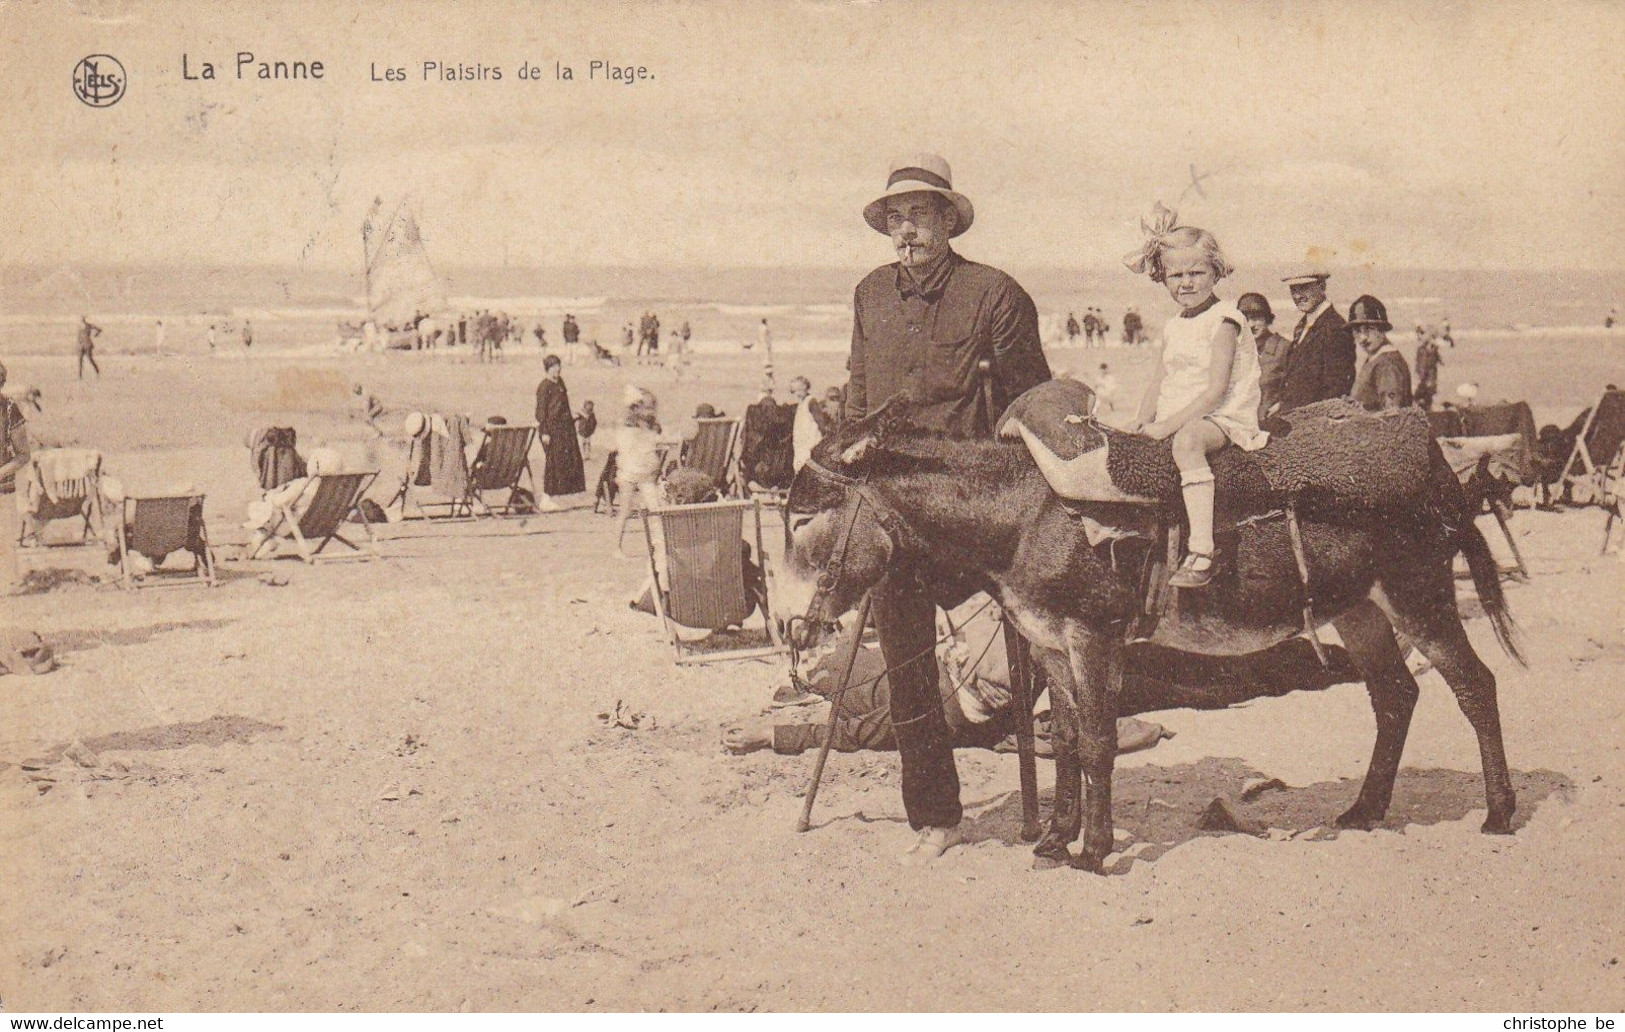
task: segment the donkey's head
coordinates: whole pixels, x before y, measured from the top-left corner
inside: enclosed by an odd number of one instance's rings
[[[903,529],[900,517],[867,480],[887,438],[906,426],[912,404],[907,394],[899,394],[864,419],[846,427],[820,443],[792,482],[786,509],[788,544],[785,576],[781,582],[786,612],[802,612],[806,619],[795,629],[796,645],[805,647],[837,618],[855,608],[861,597],[883,579],[899,550]]]

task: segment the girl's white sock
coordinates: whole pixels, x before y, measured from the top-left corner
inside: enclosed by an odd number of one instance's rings
[[[1212,555],[1214,549],[1213,528],[1215,497],[1214,477],[1209,467],[1204,467],[1183,471],[1181,477],[1183,498],[1189,523],[1188,552]]]

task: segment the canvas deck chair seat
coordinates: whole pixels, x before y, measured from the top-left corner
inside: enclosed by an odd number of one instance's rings
[[[78,519],[82,521],[79,544],[90,542],[92,529],[101,527],[105,518],[101,482],[102,456],[99,451],[84,449],[44,449],[34,453],[17,479],[17,503],[22,508],[18,544],[44,547],[46,543],[43,536],[45,525],[58,520]],[[13,504],[13,499],[5,498],[0,504]]]
[[[286,533],[292,538],[303,560],[310,565],[322,560],[346,557],[366,560],[379,558],[375,535],[360,503],[366,492],[379,474],[375,471],[315,475],[295,499],[275,504],[275,519],[269,528],[271,535]],[[353,516],[366,537],[366,547],[362,548],[343,536],[344,523]],[[322,554],[334,540],[345,546],[354,554]]]
[[[1605,504],[1608,497],[1607,483],[1609,463],[1625,442],[1625,390],[1607,389],[1592,409],[1565,465],[1563,474],[1564,488],[1572,491],[1572,497],[1581,504]]]
[[[485,427],[469,469],[466,494],[453,514],[476,516],[476,507],[488,516],[528,514],[534,511],[536,488],[528,456],[539,429],[535,424],[521,425],[492,424]],[[486,495],[500,492],[502,500],[494,502]],[[521,486],[521,479],[529,482],[527,502],[526,489]]]
[[[697,470],[711,478],[720,493],[725,496],[737,493],[733,471],[734,450],[741,420],[733,417],[698,418],[696,435],[687,444],[680,459],[679,467]]]
[[[122,586],[127,588],[176,583],[213,586],[215,582],[214,560],[203,515],[205,496],[200,494],[173,495],[124,498],[118,529],[119,560]],[[178,551],[192,554],[193,563],[190,569],[176,570],[162,568],[166,559]]]
[[[768,569],[762,545],[760,505],[748,499],[692,505],[664,507],[643,513],[656,612],[668,634],[675,662],[683,664],[762,657],[787,652],[771,610]],[[718,648],[715,641],[685,642],[682,630],[719,632],[713,638],[742,628],[755,609],[760,611],[763,623],[763,643]],[[753,586],[747,576],[745,515],[751,515],[755,558],[761,564],[762,582]]]

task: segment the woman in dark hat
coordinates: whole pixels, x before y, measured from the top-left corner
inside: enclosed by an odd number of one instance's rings
[[[1412,404],[1412,383],[1410,370],[1403,356],[1389,341],[1386,333],[1392,329],[1382,302],[1371,295],[1362,295],[1349,306],[1348,325],[1360,354],[1360,362],[1352,392],[1354,399],[1366,409],[1375,411],[1407,407]]]
[[[536,417],[539,438],[545,455],[543,478],[544,509],[556,508],[553,498],[586,491],[581,449],[566,386],[562,380],[560,359],[551,353],[544,361],[545,377],[537,388]]]
[[[1278,399],[1278,392],[1282,363],[1291,345],[1290,341],[1271,329],[1274,315],[1267,299],[1260,293],[1246,293],[1238,300],[1237,306],[1247,320],[1256,344],[1260,370],[1261,401],[1259,414],[1261,419],[1268,413]]]

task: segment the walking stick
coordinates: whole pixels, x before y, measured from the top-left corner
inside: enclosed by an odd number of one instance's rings
[[[1021,837],[1024,842],[1036,841],[1041,834],[1033,726],[1034,686],[1030,653],[1025,640],[1020,637],[1011,618],[1004,614],[1002,621],[1012,693],[1012,705],[1017,717],[1016,732],[1023,819]]]
[[[872,598],[872,594],[866,593],[860,603],[852,650],[847,659],[839,687],[831,698],[831,707],[826,727],[826,732],[807,789],[803,808],[796,829],[798,833],[809,831],[811,814],[832,743],[841,701],[851,684],[851,678],[857,656],[862,647],[862,640],[869,620]]]

